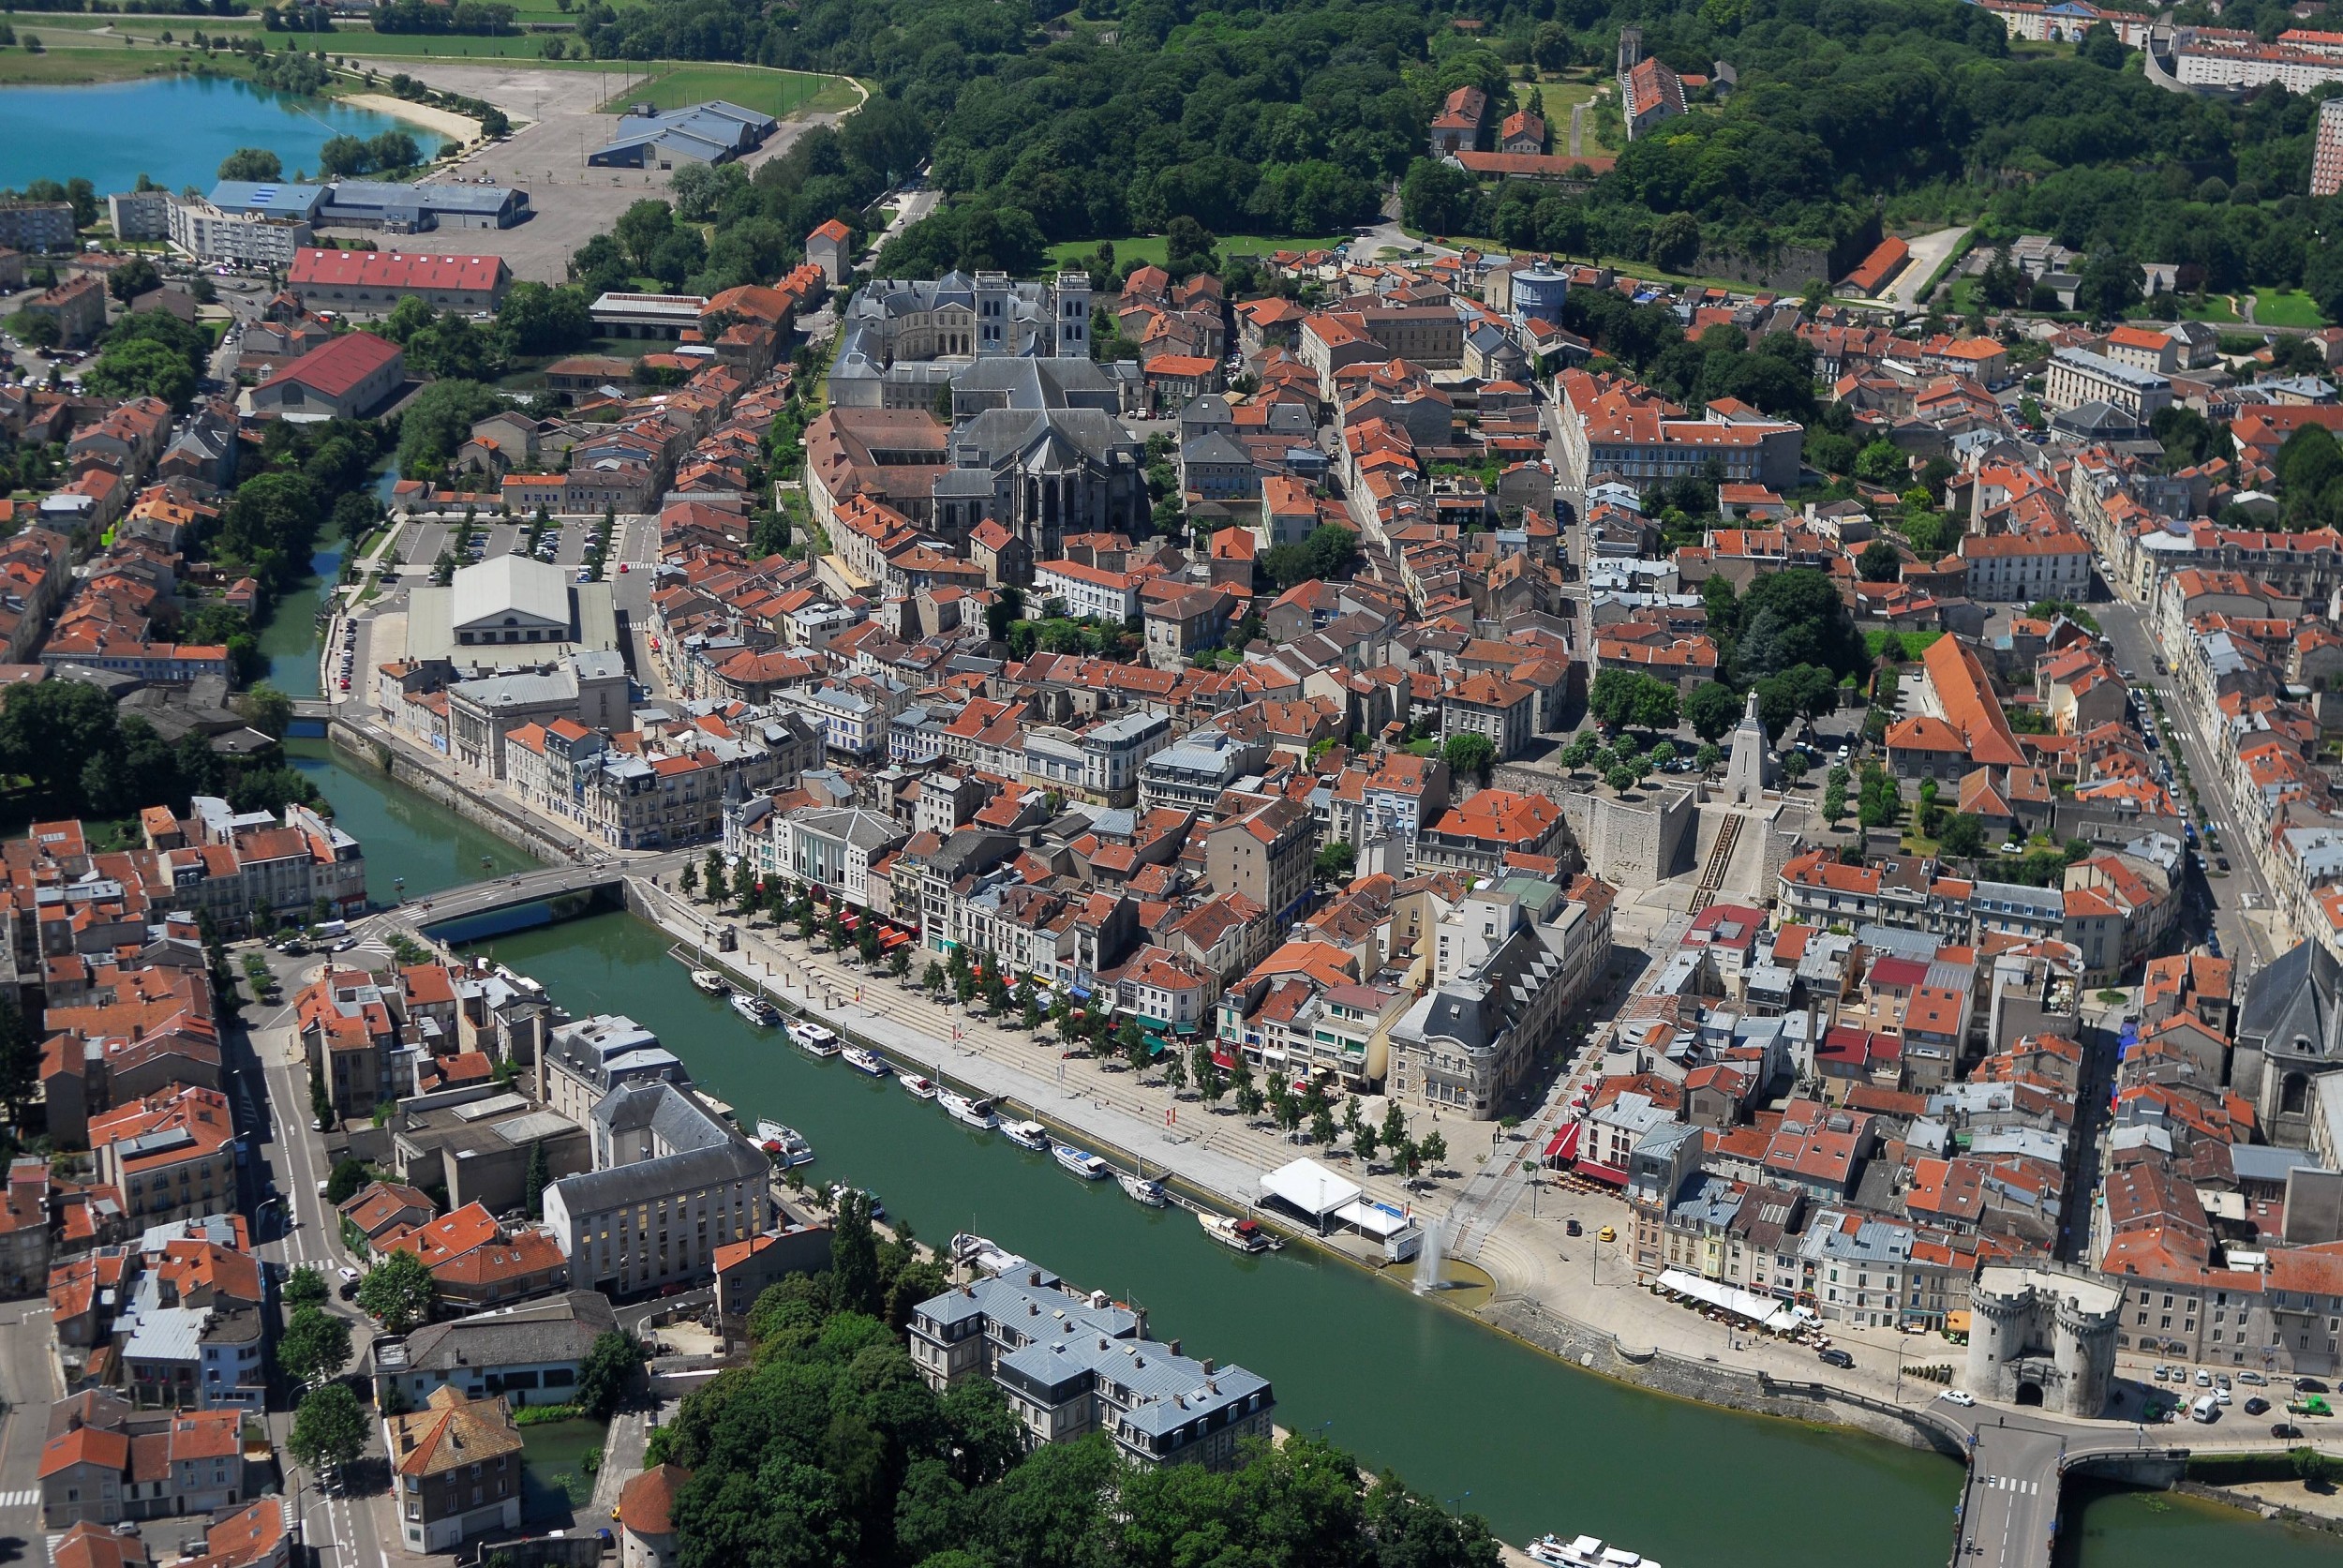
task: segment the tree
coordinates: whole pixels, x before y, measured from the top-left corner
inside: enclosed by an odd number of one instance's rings
[[[1615,793],[1622,795],[1634,787],[1638,781],[1639,776],[1634,769],[1626,766],[1613,766],[1604,776],[1604,781]]]
[[[1738,603],[1739,632],[1734,645],[1733,665],[1742,679],[1754,679],[1808,663],[1841,676],[1864,672],[1871,662],[1868,648],[1856,629],[1849,609],[1828,575],[1812,567],[1798,567],[1759,576]]]
[[[434,1294],[434,1282],[427,1267],[413,1252],[394,1251],[378,1262],[362,1279],[357,1295],[358,1305],[392,1334],[403,1333],[427,1320]]]
[[[1898,580],[1901,571],[1901,556],[1893,545],[1885,539],[1875,537],[1866,545],[1858,558],[1858,572],[1864,581],[1884,583]]]
[[[274,182],[283,179],[282,161],[278,155],[266,149],[247,148],[235,149],[218,166],[216,178],[222,181]]]
[[[1677,746],[1671,741],[1663,740],[1648,754],[1649,760],[1655,770],[1665,771],[1678,760],[1679,753]]]
[[[1416,1144],[1417,1151],[1427,1168],[1438,1170],[1447,1158],[1449,1152],[1443,1135],[1436,1131],[1427,1135]]]
[[[1313,579],[1335,580],[1349,576],[1358,558],[1358,533],[1337,524],[1321,524],[1306,537],[1302,545]]]
[[[941,966],[932,960],[927,964],[922,977],[921,987],[933,994],[940,993],[946,985],[946,976]]]
[[[1404,1111],[1395,1100],[1387,1100],[1385,1113],[1379,1130],[1380,1142],[1386,1150],[1397,1151],[1408,1140],[1407,1121]]]
[[[1737,726],[1743,712],[1743,699],[1728,686],[1712,680],[1695,687],[1683,701],[1683,716],[1704,741],[1716,742]]]
[[[679,875],[677,888],[688,897],[695,895],[699,885],[699,871],[696,863],[687,861]]]
[[[1724,759],[1724,753],[1718,745],[1712,741],[1703,743],[1694,754],[1695,765],[1704,772],[1713,771]]]
[[[543,1193],[551,1181],[546,1151],[543,1139],[532,1140],[524,1176],[524,1211],[531,1220],[543,1216]]]
[[[1331,1148],[1337,1137],[1337,1124],[1334,1112],[1321,1092],[1312,1096],[1309,1111],[1310,1132],[1312,1142],[1321,1149]]]
[[[1607,667],[1598,673],[1589,692],[1588,709],[1614,728],[1672,729],[1679,720],[1679,693],[1672,683],[1646,674],[1619,667]]]
[[[851,1187],[841,1189],[832,1224],[831,1274],[834,1297],[847,1309],[875,1312],[881,1305],[881,1282],[877,1244],[872,1221],[870,1197]]]
[[[1857,478],[1876,485],[1888,485],[1901,480],[1909,473],[1909,463],[1903,452],[1884,436],[1875,439],[1861,449],[1856,462],[1855,473]]]
[[[113,269],[108,279],[108,290],[115,299],[127,303],[161,285],[161,276],[152,261],[142,256],[136,256]]]
[[[722,850],[711,848],[706,855],[703,865],[701,878],[709,904],[721,906],[725,901],[727,896],[727,881],[725,865]]]
[[[597,1420],[607,1420],[626,1398],[645,1357],[644,1345],[630,1333],[615,1329],[599,1334],[580,1365],[576,1388],[576,1402],[587,1414]]]
[[[276,739],[282,739],[289,728],[292,714],[292,701],[288,695],[264,681],[253,686],[236,699],[237,711],[250,726]]]
[[[1806,754],[1799,750],[1792,750],[1783,756],[1780,766],[1782,774],[1790,784],[1795,784],[1806,775],[1811,768]]]
[[[162,343],[150,338],[137,338],[106,346],[82,378],[88,390],[123,400],[152,396],[171,405],[174,411],[183,411],[191,404],[198,379],[183,357]]]
[[[1216,1105],[1226,1090],[1225,1075],[1221,1072],[1209,1043],[1200,1040],[1190,1051],[1188,1061],[1188,1076],[1208,1107]]]
[[[1165,1083],[1176,1098],[1187,1084],[1188,1075],[1186,1058],[1176,1050],[1168,1050],[1163,1056],[1163,1071]]]
[[[365,1451],[369,1424],[352,1391],[344,1383],[336,1381],[310,1390],[301,1399],[286,1446],[297,1461],[317,1472],[336,1470],[352,1462]]]
[[[1955,859],[1972,859],[1983,852],[1985,845],[1985,831],[1982,819],[1974,814],[1955,813],[1944,819],[1939,836],[1940,850],[1944,856]]]
[[[40,1046],[14,997],[0,994],[0,1103],[6,1104],[10,1124],[23,1126],[22,1107],[33,1098],[40,1080]]]
[[[1349,882],[1356,863],[1356,847],[1343,840],[1327,843],[1319,850],[1313,859],[1313,877],[1320,884]]]
[[[280,1295],[289,1308],[297,1308],[304,1306],[321,1306],[328,1298],[330,1293],[322,1273],[317,1267],[303,1265],[294,1269],[289,1274],[280,1289]]]
[[[330,1313],[318,1304],[307,1304],[295,1307],[276,1349],[278,1370],[288,1382],[298,1387],[317,1384],[338,1375],[349,1363],[352,1351],[349,1321]]]
[[[371,1182],[371,1174],[365,1163],[353,1157],[346,1157],[336,1162],[330,1172],[324,1194],[328,1202],[337,1208]]]
[[[2139,263],[2118,249],[2103,248],[2095,252],[2081,269],[2075,290],[2075,309],[2101,321],[2115,319],[2143,298],[2142,276]]]
[[[1240,1052],[1234,1054],[1231,1075],[1231,1084],[1239,1113],[1247,1116],[1258,1114],[1265,1103],[1265,1098],[1255,1082],[1250,1063]]]
[[[1563,766],[1574,771],[1586,769],[1592,761],[1599,748],[1599,742],[1594,731],[1583,729],[1575,733],[1561,754],[1560,760]]]
[[[1452,773],[1458,777],[1470,776],[1485,784],[1497,757],[1496,746],[1488,738],[1477,733],[1466,732],[1451,736],[1443,745],[1442,755]]]

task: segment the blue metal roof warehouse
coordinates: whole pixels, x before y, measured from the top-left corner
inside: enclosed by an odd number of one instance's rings
[[[757,148],[779,126],[775,117],[723,100],[710,100],[678,110],[664,112],[637,110],[624,116],[609,143],[588,157],[591,165],[629,167],[669,166],[677,162],[719,163]]]

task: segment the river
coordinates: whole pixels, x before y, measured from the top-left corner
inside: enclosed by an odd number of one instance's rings
[[[1485,1515],[1501,1537],[1518,1543],[1546,1531],[1600,1534],[1679,1568],[1785,1568],[1859,1563],[1939,1568],[1949,1549],[1960,1471],[1950,1461],[1847,1431],[1764,1420],[1651,1395],[1574,1370],[1401,1288],[1299,1247],[1250,1260],[1212,1246],[1186,1212],[1141,1210],[1112,1183],[1079,1184],[1048,1158],[952,1123],[892,1085],[776,1047],[721,1002],[694,992],[653,927],[617,913],[504,938],[488,950],[540,980],[575,1014],[622,1010],[657,1032],[707,1088],[753,1119],[770,1115],[798,1127],[820,1152],[815,1173],[871,1187],[931,1243],[973,1229],[1091,1286],[1145,1305],[1157,1336],[1182,1337],[1191,1352],[1244,1363],[1274,1380],[1281,1425],[1327,1434],[1373,1467],[1392,1467],[1414,1488]],[[2070,1516],[2065,1561],[2076,1568],[2332,1568],[2343,1543],[2164,1495],[2093,1490]],[[309,741],[288,748],[366,848],[375,898],[417,897],[529,862],[522,853],[383,777]],[[315,694],[314,590],[287,598],[264,642],[284,690]],[[321,578],[330,583],[339,560],[321,552]]]
[[[189,186],[210,190],[223,158],[242,147],[262,148],[279,155],[286,177],[318,170],[318,154],[325,140],[341,133],[367,139],[392,129],[408,129],[427,153],[438,145],[430,133],[379,112],[331,99],[274,92],[238,78],[172,74],[98,85],[0,87],[0,187],[21,188],[35,179],[89,178],[99,195],[131,190],[142,173],[172,191]],[[17,22],[37,23],[38,18],[18,13]]]

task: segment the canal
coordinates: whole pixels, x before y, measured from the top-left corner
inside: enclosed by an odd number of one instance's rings
[[[1047,1158],[952,1123],[896,1087],[775,1046],[720,1002],[694,992],[656,930],[621,914],[507,937],[490,950],[545,983],[573,1014],[623,1010],[658,1033],[707,1087],[750,1119],[770,1115],[798,1127],[820,1153],[813,1173],[871,1187],[931,1243],[969,1229],[1148,1308],[1158,1336],[1183,1337],[1193,1352],[1247,1364],[1275,1381],[1282,1425],[1326,1434],[1373,1467],[1391,1467],[1416,1489],[1485,1515],[1502,1538],[1518,1543],[1546,1531],[1600,1534],[1677,1568],[1783,1568],[1858,1563],[1939,1568],[1949,1549],[1960,1472],[1948,1460],[1843,1431],[1767,1421],[1647,1394],[1574,1370],[1395,1286],[1299,1248],[1249,1260],[1212,1246],[1186,1212],[1141,1210],[1112,1183],[1079,1184]],[[2070,1515],[2062,1562],[2076,1568],[2305,1568],[2343,1559],[2336,1538],[2284,1529],[2174,1497],[2093,1490]],[[371,891],[379,903],[421,896],[530,861],[518,850],[316,741],[288,747],[366,849]],[[264,640],[279,685],[299,695],[316,692],[313,597],[289,596]],[[330,583],[339,561],[321,553],[321,580]]]

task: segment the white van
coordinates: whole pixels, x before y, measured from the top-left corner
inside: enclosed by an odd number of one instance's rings
[[[2200,1423],[2212,1425],[2218,1417],[2218,1403],[2213,1395],[2205,1395],[2196,1399],[2189,1409],[2193,1419]]]

